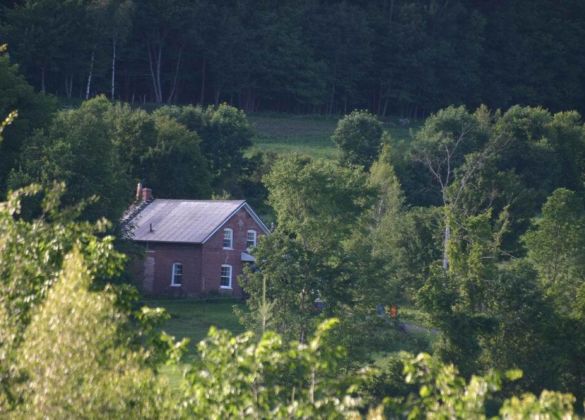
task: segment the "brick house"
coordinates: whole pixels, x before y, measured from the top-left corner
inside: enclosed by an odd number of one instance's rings
[[[151,190],[147,188],[141,189],[142,201],[130,209],[123,222],[130,238],[145,248],[144,260],[136,262],[133,271],[144,293],[151,295],[190,296],[204,296],[210,293],[221,293],[239,297],[243,297],[243,292],[238,282],[238,276],[242,273],[244,265],[254,261],[253,257],[247,252],[256,245],[259,236],[268,234],[269,230],[248,204],[243,200],[191,200],[153,199]]]

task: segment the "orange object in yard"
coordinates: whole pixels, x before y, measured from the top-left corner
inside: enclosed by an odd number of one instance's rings
[[[392,305],[389,312],[391,317],[391,318],[396,319],[398,314],[398,309],[396,305]]]

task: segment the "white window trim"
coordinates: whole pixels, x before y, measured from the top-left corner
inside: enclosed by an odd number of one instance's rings
[[[223,249],[230,250],[235,249],[233,248],[234,242],[234,236],[233,229],[229,228],[226,228],[225,227],[222,241],[225,241],[225,236],[226,232],[230,232],[230,246],[228,247],[223,246]]]
[[[224,268],[229,268],[229,285],[227,286],[222,285],[221,282],[222,277],[221,274],[221,269],[220,272],[220,288],[223,289],[232,289],[233,287],[233,269],[231,265],[226,264],[222,264],[221,266],[222,270]]]
[[[248,235],[252,232],[254,236],[253,245],[249,246],[247,245],[247,249],[249,249],[256,246],[257,244],[257,231],[252,229],[251,229],[247,231],[246,241],[246,245],[248,242]]]
[[[175,271],[177,266],[180,265],[182,268],[183,264],[182,263],[176,262],[172,264],[171,281],[170,287],[182,287],[182,282],[181,284],[177,283],[175,283]],[[181,274],[181,279],[185,278],[184,277],[184,273]]]

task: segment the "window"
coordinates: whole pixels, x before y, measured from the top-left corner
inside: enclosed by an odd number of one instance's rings
[[[232,266],[230,265],[222,265],[221,268],[220,284],[220,288],[231,289],[232,287]]]
[[[226,249],[232,249],[233,247],[233,233],[232,229],[228,228],[227,227],[224,231],[223,248]]]
[[[246,246],[247,248],[251,248],[256,246],[257,238],[257,232],[254,230],[248,230],[247,233],[247,237]]]
[[[183,280],[183,265],[180,263],[174,263],[172,267],[172,273],[171,286],[174,287],[178,287],[182,286]]]

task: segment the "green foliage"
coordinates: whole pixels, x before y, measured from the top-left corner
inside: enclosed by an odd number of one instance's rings
[[[109,135],[116,151],[119,157],[119,162],[130,176],[134,180],[142,180],[148,175],[147,158],[150,152],[156,148],[157,144],[157,131],[153,117],[145,111],[131,108],[128,104],[114,104],[104,116],[106,122],[109,128]]]
[[[106,120],[106,116],[111,106],[107,99],[102,97],[86,102],[78,109],[59,112],[45,132],[38,131],[29,140],[20,162],[21,167],[11,174],[11,187],[16,188],[24,186],[32,182],[39,182],[46,186],[55,181],[67,183],[67,190],[63,198],[66,204],[72,204],[95,196],[99,199],[85,210],[84,216],[90,220],[96,220],[103,216],[116,221],[127,206],[133,191],[132,182],[121,163],[112,142],[109,131],[110,127]]]
[[[65,260],[60,278],[50,291],[45,301],[36,310],[18,353],[18,363],[27,375],[27,380],[22,387],[23,404],[19,410],[24,417],[33,418],[50,417],[124,417],[159,418],[169,400],[169,396],[152,371],[145,366],[146,353],[133,351],[129,347],[125,324],[130,321],[116,308],[114,293],[108,292],[90,292],[91,280],[90,273],[79,251],[74,250]]]
[[[64,185],[57,184],[51,189],[43,192],[41,213],[36,219],[28,220],[20,215],[23,199],[39,195],[41,189],[37,186],[31,186],[11,194],[8,201],[3,203],[0,208],[1,244],[2,248],[1,259],[2,280],[0,284],[3,305],[9,316],[16,320],[20,327],[24,327],[30,319],[30,308],[41,301],[57,278],[63,261],[64,254],[77,247],[81,249],[91,275],[101,281],[112,278],[119,274],[124,257],[113,250],[113,237],[103,237],[103,233],[108,224],[102,219],[94,224],[75,221],[75,217],[79,214],[80,208],[60,208],[60,199],[64,191]]]
[[[368,234],[373,256],[377,259],[377,263],[384,267],[383,275],[386,279],[389,296],[385,297],[386,304],[395,304],[399,302],[412,300],[415,291],[423,284],[430,264],[440,257],[440,253],[436,250],[437,238],[441,231],[440,224],[435,212],[424,209],[408,209],[405,202],[405,198],[391,162],[391,155],[389,145],[384,145],[378,160],[374,162],[370,170],[369,183],[378,190],[378,199],[371,212],[371,228]]]
[[[52,98],[35,93],[32,87],[27,82],[19,70],[18,66],[11,64],[8,56],[0,53],[0,115],[9,118],[1,124],[0,135],[6,124],[11,122],[11,128],[4,133],[4,139],[0,145],[0,191],[4,194],[6,190],[5,186],[7,177],[10,171],[15,165],[26,137],[32,133],[34,129],[45,126],[48,122],[56,107],[56,101]],[[18,110],[18,118],[15,120],[16,114],[14,110]]]
[[[495,324],[493,330],[488,334],[479,334],[482,349],[481,364],[497,369],[519,368],[525,373],[521,381],[516,382],[513,387],[507,387],[518,391],[527,390],[538,392],[543,389],[568,389],[567,373],[561,366],[572,358],[570,349],[579,339],[579,332],[574,329],[575,337],[570,339],[564,330],[567,326],[556,316],[554,307],[545,297],[539,286],[534,268],[526,260],[518,260],[504,266],[494,275],[489,295],[485,299],[485,305]],[[565,336],[566,340],[562,345],[558,341],[558,336]],[[573,372],[578,375],[576,368]]]
[[[488,418],[488,403],[502,387],[505,381],[515,381],[522,377],[522,370],[509,370],[503,374],[492,370],[483,376],[473,376],[467,381],[458,374],[457,368],[452,365],[446,365],[426,354],[422,353],[415,357],[404,358],[404,372],[406,382],[417,386],[418,392],[412,393],[405,399],[397,399],[389,398],[386,403],[388,415],[412,419],[427,418],[436,418],[465,419],[470,418],[483,419]],[[573,404],[575,399],[572,395],[548,391],[544,391],[539,398],[532,394],[526,394],[519,398],[513,397],[504,401],[499,411],[502,418],[511,419],[534,418],[574,418]]]
[[[398,223],[393,224],[393,228],[399,231],[396,247],[391,250],[398,255],[398,270],[396,278],[400,283],[401,292],[408,301],[414,302],[417,292],[425,283],[430,274],[431,265],[441,258],[443,230],[442,226],[443,218],[443,213],[440,208],[413,207],[404,212]]]
[[[411,159],[417,168],[428,171],[436,196],[441,204],[456,204],[459,199],[460,185],[455,175],[455,171],[464,164],[466,155],[479,150],[485,145],[488,139],[488,134],[485,128],[477,116],[470,113],[462,106],[458,107],[449,106],[426,119],[422,128],[416,133],[415,142],[412,148],[412,155]],[[454,183],[458,185],[453,188]]]
[[[408,408],[407,418],[411,419],[422,418],[450,418],[454,419],[475,418],[486,418],[485,407],[486,399],[494,392],[501,388],[501,376],[495,373],[490,373],[484,377],[474,376],[467,382],[459,376],[456,368],[452,365],[444,365],[427,354],[421,353],[415,358],[406,361],[404,369],[406,383],[414,383],[419,386],[418,395],[411,395],[403,405]],[[518,376],[517,372],[510,372],[510,376]]]
[[[4,130],[7,126],[11,124],[18,115],[18,111],[13,111],[8,114],[8,115],[0,124],[0,140],[2,140],[1,136]]]
[[[329,282],[331,274],[327,267],[318,255],[304,249],[301,243],[292,239],[287,234],[275,230],[268,238],[263,238],[255,249],[254,254],[257,259],[259,270],[255,272],[247,271],[245,275],[245,280],[242,284],[249,297],[246,303],[249,309],[248,313],[240,313],[246,327],[251,330],[260,332],[264,329],[275,330],[287,338],[295,338],[303,341],[315,327],[315,319],[318,314],[314,301],[320,297],[319,288]],[[265,313],[267,303],[272,306],[272,311]],[[320,278],[327,273],[327,278]]]
[[[538,270],[543,290],[554,299],[557,307],[561,311],[569,313],[573,309],[574,299],[581,288],[585,279],[585,239],[583,233],[585,229],[585,208],[581,198],[571,191],[566,189],[557,189],[547,200],[542,209],[542,216],[534,220],[532,229],[524,235],[523,239],[528,251],[528,258]]]
[[[76,220],[83,209],[83,204],[67,208],[60,205],[65,186],[58,184],[46,190],[34,185],[10,194],[9,200],[0,204],[0,244],[1,248],[0,319],[0,413],[29,417],[70,415],[104,411],[113,414],[141,410],[145,416],[157,417],[166,400],[151,369],[167,357],[169,345],[160,338],[155,328],[161,318],[160,311],[133,313],[137,294],[129,287],[109,285],[121,273],[124,257],[113,249],[113,237],[103,235],[108,223],[103,219],[93,224]],[[39,215],[33,219],[21,213],[23,202],[33,198],[42,205],[32,213]],[[142,397],[138,389],[150,390]]]
[[[548,391],[543,391],[538,399],[534,394],[526,394],[519,397],[513,397],[505,402],[499,413],[505,418],[512,420],[530,418],[555,419],[556,418],[575,418],[574,409],[575,398],[571,395]]]
[[[14,361],[16,350],[22,340],[22,335],[30,321],[33,308],[42,302],[59,276],[65,253],[69,252],[76,247],[82,250],[88,271],[99,282],[119,275],[124,257],[113,250],[113,237],[100,237],[107,226],[107,222],[101,221],[94,224],[75,221],[75,216],[79,214],[79,208],[60,209],[60,198],[63,193],[63,185],[55,185],[53,189],[45,191],[41,197],[42,206],[39,217],[33,220],[28,220],[21,216],[22,201],[30,197],[38,196],[40,189],[37,185],[9,194],[9,200],[0,205],[0,272],[0,318],[3,326],[0,344],[0,412],[6,411],[19,400],[13,387],[15,382],[20,375]]]
[[[388,286],[380,259],[372,253],[372,245],[367,236],[368,210],[373,207],[374,189],[368,182],[366,175],[359,169],[343,167],[331,162],[309,160],[297,157],[278,160],[266,180],[277,219],[277,229],[268,237],[263,239],[254,251],[258,269],[248,271],[243,282],[245,290],[250,296],[247,302],[250,312],[243,316],[248,327],[257,330],[262,325],[287,336],[306,341],[322,316],[338,316],[341,320],[340,333],[333,335],[348,348],[353,359],[369,358],[373,350],[389,342],[394,331],[381,318],[375,317],[375,305],[386,299],[385,292]]]
[[[342,118],[338,123],[336,128],[332,136],[333,141],[341,151],[341,159],[344,164],[361,165],[368,169],[377,157],[383,142],[382,138],[383,130],[381,122],[372,114],[366,111],[358,111],[356,110]]]
[[[145,169],[144,178],[147,186],[151,187],[159,197],[180,198],[208,198],[211,192],[209,184],[209,175],[207,164],[200,151],[200,140],[196,133],[190,131],[183,125],[168,117],[162,116],[155,116],[154,120],[156,132],[156,145],[145,154],[143,162]]]
[[[193,132],[197,133],[201,140],[201,150],[208,163],[212,178],[214,189],[218,191],[230,191],[234,189],[233,184],[237,181],[246,165],[244,150],[251,146],[252,130],[244,112],[226,104],[222,104],[216,107],[210,106],[205,108],[189,106],[181,107],[163,107],[156,111],[155,115],[167,115],[174,118]]]
[[[116,104],[111,107],[106,116],[113,142],[121,163],[126,167],[126,171],[135,182],[141,181],[154,190],[157,197],[182,198],[207,198],[211,194],[208,164],[201,152],[201,141],[198,135],[183,122],[177,120],[179,116],[169,112],[158,111],[152,114],[123,105]],[[175,181],[169,182],[169,177]]]
[[[324,248],[337,243],[351,234],[353,228],[365,209],[370,207],[373,197],[373,191],[367,187],[365,174],[355,169],[342,167],[331,162],[319,160],[314,161],[297,156],[278,160],[269,175],[264,179],[270,193],[269,201],[276,213],[279,229],[293,234],[315,248]]]
[[[39,131],[29,138],[18,169],[13,170],[10,180],[11,187],[16,188],[32,182],[39,182],[46,185],[56,180],[67,183],[67,191],[63,200],[69,204],[98,197],[84,212],[84,217],[90,220],[106,217],[117,221],[132,200],[136,182],[141,181],[155,190],[156,196],[179,198],[207,198],[211,193],[207,163],[201,153],[199,136],[174,119],[161,115],[150,115],[143,111],[131,109],[128,105],[112,105],[105,97],[101,96],[82,103],[80,109],[59,111],[47,131]],[[169,177],[175,181],[169,183]]]
[[[184,414],[189,416],[213,418],[252,417],[264,418],[313,417],[341,418],[356,414],[355,409],[359,402],[358,398],[352,396],[360,379],[356,377],[346,377],[340,367],[344,354],[342,349],[328,343],[327,333],[337,322],[330,319],[319,326],[314,337],[306,344],[296,342],[284,343],[280,336],[272,332],[265,333],[257,340],[251,332],[234,337],[226,331],[211,329],[207,338],[198,345],[199,358],[186,374],[185,388]]]

